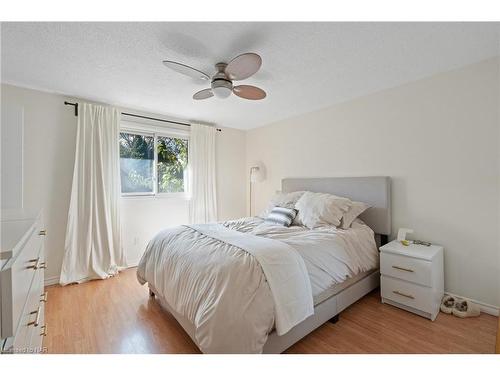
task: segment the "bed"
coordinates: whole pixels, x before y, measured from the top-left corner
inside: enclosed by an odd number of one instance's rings
[[[137,273],[140,283],[148,283],[151,295],[156,296],[161,305],[173,315],[203,353],[280,353],[329,320],[335,323],[340,312],[378,286],[379,282],[377,246],[387,241],[391,226],[390,203],[390,179],[386,177],[341,177],[337,178],[291,178],[282,180],[282,192],[307,191],[329,193],[372,205],[346,230],[331,228],[308,229],[294,226],[288,228],[266,224],[259,218],[246,218],[215,224],[184,226],[169,229],[159,233],[150,243],[139,265]]]

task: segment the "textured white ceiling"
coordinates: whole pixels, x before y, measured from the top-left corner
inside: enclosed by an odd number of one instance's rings
[[[1,36],[2,81],[179,118],[213,122],[223,126],[248,129],[323,107],[499,55],[499,23],[2,23]],[[161,62],[165,59],[180,61],[212,74],[215,62],[226,61],[243,52],[257,52],[263,57],[262,69],[254,77],[242,82],[259,86],[266,90],[268,97],[260,102],[246,101],[235,96],[222,100],[214,98],[204,101],[192,101],[192,94],[206,86],[165,68]]]

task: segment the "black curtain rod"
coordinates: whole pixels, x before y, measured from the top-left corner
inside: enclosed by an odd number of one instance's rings
[[[192,126],[190,125],[191,124],[174,121],[172,121],[161,119],[145,116],[122,112],[122,115],[152,120],[162,122],[175,124],[185,126]],[[78,103],[73,103],[65,101],[64,104],[67,105],[74,106],[74,110],[75,116],[78,116]],[[221,129],[217,128],[216,130],[220,132],[221,131],[223,131]]]

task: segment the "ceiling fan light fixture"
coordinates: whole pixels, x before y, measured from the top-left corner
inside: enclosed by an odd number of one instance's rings
[[[232,82],[225,79],[214,79],[211,85],[212,91],[216,97],[221,98],[226,98],[230,96],[232,92],[233,87]]]
[[[229,97],[230,96],[232,91],[229,89],[225,87],[217,87],[219,88],[212,89],[216,97],[224,99]]]

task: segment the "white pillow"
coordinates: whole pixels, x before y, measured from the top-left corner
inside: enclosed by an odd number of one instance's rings
[[[344,213],[347,212],[350,207],[352,202],[347,198],[339,197],[331,194],[321,193],[305,192],[296,203],[295,207],[298,211],[298,220],[304,225],[309,228],[313,228],[328,225],[339,226]]]
[[[354,220],[362,213],[366,210],[371,207],[371,206],[363,202],[352,201],[352,204],[347,212],[345,212],[342,218],[341,223],[341,227],[342,229],[346,229],[350,228]]]
[[[298,192],[282,193],[276,193],[270,202],[268,206],[259,216],[266,219],[274,207],[295,208],[296,203],[304,193],[304,191],[296,191]]]

